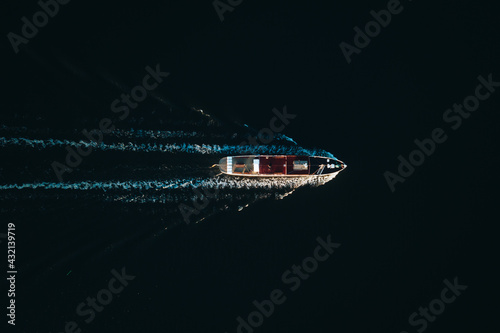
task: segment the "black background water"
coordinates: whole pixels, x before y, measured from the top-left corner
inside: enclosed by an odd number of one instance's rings
[[[258,129],[269,126],[273,107],[298,115],[283,132],[304,147],[326,149],[349,165],[335,180],[316,188],[301,188],[282,200],[262,200],[242,210],[228,209],[197,224],[172,223],[173,215],[154,205],[129,205],[74,193],[10,191],[2,193],[2,233],[9,221],[16,224],[18,279],[16,287],[16,327],[5,327],[22,332],[62,332],[66,322],[76,321],[83,332],[236,332],[238,315],[245,318],[255,309],[251,302],[266,300],[273,289],[282,289],[288,298],[255,332],[417,332],[408,323],[408,316],[440,295],[444,279],[457,280],[469,288],[426,328],[428,332],[483,331],[493,326],[498,309],[496,224],[497,114],[499,102],[496,91],[455,131],[441,119],[444,111],[474,92],[479,74],[500,81],[498,39],[498,16],[494,4],[486,1],[402,2],[404,10],[348,64],[338,46],[342,41],[353,44],[354,28],[371,20],[370,11],[386,8],[386,2],[325,3],[244,1],[221,22],[211,2],[70,2],[16,55],[6,37],[2,43],[2,126],[49,129],[48,135],[66,133],[96,127],[100,118],[110,116],[110,102],[142,81],[145,66],[158,65],[171,74],[120,126],[126,129],[162,129],[168,125],[171,107],[186,110],[187,122],[199,116],[187,112],[190,107],[200,108],[228,124],[244,123]],[[129,162],[146,167],[143,176],[156,179],[163,174],[154,168],[178,157],[128,153],[96,152],[66,179],[127,179],[134,176],[126,166]],[[64,149],[41,150],[3,146],[1,184],[57,180],[49,166],[52,159],[64,160]],[[398,155],[408,156],[416,147],[412,140],[427,138],[436,126],[444,129],[449,138],[392,194],[382,174],[386,171],[397,172]],[[313,254],[317,237],[328,237],[342,246],[293,293],[281,278],[283,272]],[[76,306],[107,286],[113,270],[123,268],[136,278],[89,324],[75,312]],[[23,16],[31,17],[40,8],[34,1],[3,4],[1,25],[3,34],[20,32]],[[195,155],[190,163],[200,163]]]

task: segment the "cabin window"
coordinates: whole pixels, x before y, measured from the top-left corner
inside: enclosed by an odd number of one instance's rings
[[[227,165],[226,167],[227,173],[232,174],[233,172],[232,157],[230,156],[231,157],[227,157]]]
[[[259,159],[254,159],[253,161],[253,165],[254,173],[259,173]]]
[[[293,170],[296,171],[308,170],[308,162],[306,161],[301,161],[295,160],[297,161],[293,161]]]

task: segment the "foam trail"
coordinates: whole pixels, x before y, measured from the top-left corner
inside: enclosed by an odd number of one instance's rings
[[[221,176],[223,177],[205,178],[190,178],[160,181],[154,180],[104,181],[84,181],[72,183],[55,183],[51,182],[14,184],[0,185],[0,190],[27,189],[41,189],[48,190],[52,189],[69,190],[101,190],[105,191],[112,190],[168,190],[198,188],[237,189],[264,189],[268,190],[297,188],[306,185],[310,185],[317,186],[322,185],[334,178],[334,176],[327,176],[317,177],[317,176],[289,178],[262,178],[258,179],[250,178],[235,178]]]
[[[171,131],[149,130],[137,130],[133,129],[127,130],[116,129],[108,135],[110,135],[117,137],[142,138],[162,139],[179,138],[202,138],[207,136],[203,133],[194,131],[190,132],[178,131]],[[221,134],[220,137],[224,137]]]
[[[109,133],[103,135],[108,136],[134,138],[168,139],[173,138],[202,138],[207,137],[224,138],[225,136],[221,134],[209,134],[193,131],[188,132],[179,130],[175,131],[161,130],[144,130],[130,128],[132,129],[116,129]],[[16,134],[48,134],[55,131],[48,128],[42,128],[32,129],[25,127],[8,127],[4,125],[0,125],[0,130],[3,131]],[[73,129],[75,130],[66,130],[65,133],[77,134],[81,134],[82,130]]]
[[[137,203],[145,203],[149,204],[153,203],[160,204],[165,204],[173,202],[176,203],[180,202],[179,197],[175,196],[176,195],[161,193],[163,194],[143,195],[117,195],[105,197],[104,200],[110,202]],[[273,196],[277,198],[281,198],[281,195],[273,193],[265,192],[267,193],[243,194],[231,194],[231,200],[245,200],[252,199],[252,201],[260,200],[269,198]],[[183,197],[184,201],[191,202],[197,200],[200,196],[194,195],[187,197]],[[219,198],[222,200],[227,199],[222,196]],[[293,190],[288,193],[294,192]]]
[[[257,146],[221,145],[197,144],[189,144],[185,143],[179,144],[165,144],[149,143],[145,144],[123,143],[113,143],[111,144],[97,143],[93,141],[87,142],[82,140],[78,142],[69,140],[49,139],[44,140],[38,139],[14,138],[6,138],[2,137],[0,140],[0,146],[4,147],[12,145],[43,149],[46,148],[71,146],[76,147],[91,148],[105,151],[107,150],[147,152],[181,153],[204,154],[219,154],[228,155],[241,154],[298,155],[319,156],[335,158],[332,154],[323,150],[310,149],[306,149],[299,146],[285,146],[281,145]]]
[[[276,136],[277,139],[280,140],[284,140],[294,143],[296,146],[297,144],[297,142],[293,140],[293,139],[283,134],[278,133]]]
[[[55,183],[51,182],[33,183],[27,183],[20,185],[16,184],[4,185],[0,185],[0,190],[25,189],[42,189],[46,190],[49,189],[72,190],[104,190],[102,191],[122,189],[123,190],[146,190],[153,189],[157,190],[162,189],[170,189],[196,187],[199,180],[192,178],[190,179],[182,179],[166,181],[147,180],[143,181],[109,181],[105,182],[97,181],[84,181],[72,183]]]

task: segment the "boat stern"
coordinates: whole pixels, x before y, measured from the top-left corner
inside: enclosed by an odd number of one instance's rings
[[[227,165],[228,161],[228,157],[223,157],[225,158],[220,159],[218,165],[219,169],[222,173],[226,174],[228,173],[227,170],[228,170]]]

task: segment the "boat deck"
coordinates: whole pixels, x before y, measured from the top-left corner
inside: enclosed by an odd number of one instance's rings
[[[254,176],[298,176],[330,174],[341,170],[346,166],[339,160],[321,157],[300,156],[290,155],[248,155],[246,156],[234,156],[226,157],[220,160],[219,165],[222,172],[231,175]]]

